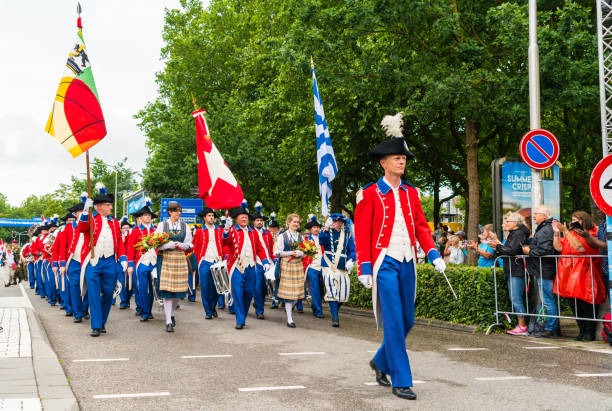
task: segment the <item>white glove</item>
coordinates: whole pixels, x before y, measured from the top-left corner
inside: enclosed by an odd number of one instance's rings
[[[89,198],[87,198],[84,204],[84,212],[86,215],[93,206],[93,199]]]
[[[232,220],[229,216],[228,218],[227,216],[225,224],[225,229],[228,230],[231,228],[232,224]]]
[[[302,251],[298,250],[297,249],[294,253],[296,254],[294,254],[296,258],[301,258],[305,255],[304,254]]]
[[[263,263],[263,267],[264,271],[268,271],[270,267],[270,264],[266,264],[268,263],[264,264]]]
[[[156,267],[154,267],[151,272],[151,276],[153,279],[157,279],[157,271]]]
[[[185,250],[184,251],[189,249],[191,247],[188,244],[184,243],[179,243],[178,245],[181,250]]]
[[[354,266],[354,264],[353,260],[347,260],[345,264],[345,267],[347,272],[351,272]]]
[[[362,285],[368,289],[372,288],[372,275],[360,275],[359,277],[358,275],[358,279],[362,284]]]
[[[128,265],[127,261],[121,261],[120,263],[123,271],[125,272],[127,269]]]
[[[446,265],[443,259],[439,257],[434,260],[433,261],[432,263],[437,271],[441,273],[444,273],[446,268]]]

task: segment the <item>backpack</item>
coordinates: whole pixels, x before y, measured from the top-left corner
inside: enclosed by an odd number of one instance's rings
[[[538,314],[530,316],[528,327],[528,334],[531,335],[545,331],[546,311],[545,306],[540,303],[536,307],[534,314]]]
[[[602,334],[602,339],[612,345],[612,320],[611,313],[607,312],[604,317],[604,319],[601,336]]]

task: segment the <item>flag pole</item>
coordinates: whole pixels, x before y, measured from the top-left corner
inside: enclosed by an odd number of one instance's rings
[[[90,256],[93,260],[94,256],[94,250],[93,227],[93,210],[90,210],[88,214],[89,231],[90,243]],[[89,150],[86,150],[85,155],[86,153],[86,170],[87,190],[88,198],[91,198],[91,184],[90,167]],[[80,4],[79,7],[80,9]]]

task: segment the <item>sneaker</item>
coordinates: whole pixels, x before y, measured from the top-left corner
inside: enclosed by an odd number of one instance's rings
[[[514,329],[507,331],[508,334],[513,335],[521,335],[526,336],[528,332],[528,327],[523,327],[519,325],[517,325]]]

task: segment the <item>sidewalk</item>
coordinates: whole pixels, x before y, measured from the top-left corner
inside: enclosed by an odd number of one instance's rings
[[[0,357],[0,410],[79,410],[78,404],[56,355],[50,345],[23,287],[24,282],[17,286],[0,287]]]

